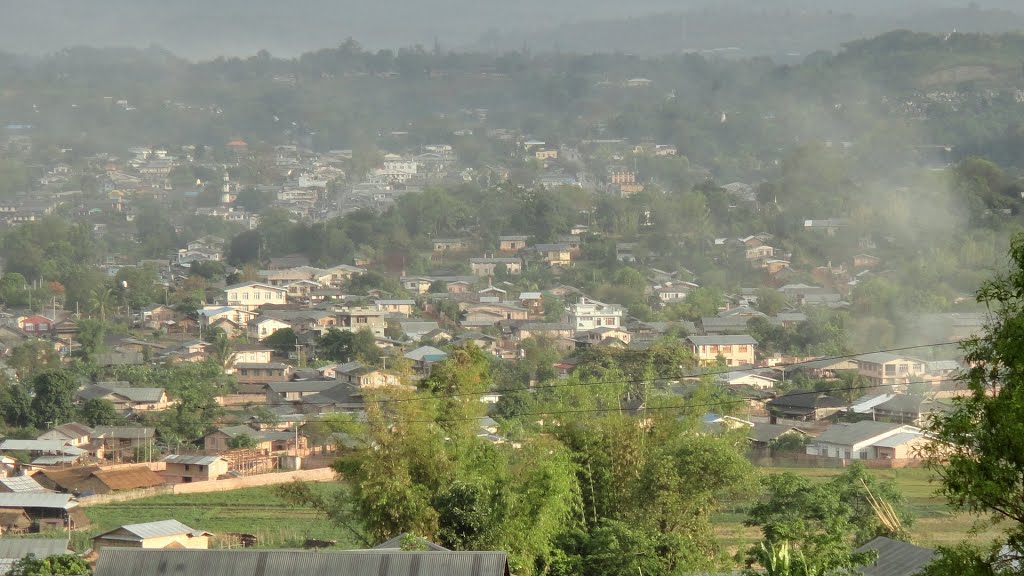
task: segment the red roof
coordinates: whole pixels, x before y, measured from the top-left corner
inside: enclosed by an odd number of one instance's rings
[[[232,147],[243,147],[248,146],[246,142],[242,140],[234,140],[227,143],[227,146]]]

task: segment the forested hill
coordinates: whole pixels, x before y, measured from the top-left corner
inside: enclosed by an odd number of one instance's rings
[[[598,138],[652,140],[676,146],[691,162],[707,167],[717,178],[742,178],[753,166],[774,160],[775,151],[806,140],[868,143],[862,151],[884,161],[916,145],[954,145],[951,160],[974,154],[988,156],[1007,166],[1024,165],[1020,102],[1024,97],[1024,35],[924,34],[900,31],[849,44],[837,54],[818,52],[797,66],[779,65],[767,59],[735,60],[692,54],[647,58],[620,54],[506,53],[499,56],[414,49],[371,51],[352,41],[293,59],[277,59],[264,51],[247,59],[220,59],[193,64],[161,49],[69,49],[38,60],[0,56],[0,124],[32,125],[34,139],[62,147],[118,149],[141,143],[186,143],[220,145],[236,136],[275,143],[294,140],[320,150],[357,147],[360,142],[401,131],[409,144],[433,142],[459,130],[510,128],[553,142]]]

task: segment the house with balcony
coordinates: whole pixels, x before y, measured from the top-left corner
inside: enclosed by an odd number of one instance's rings
[[[621,328],[622,319],[625,314],[625,309],[618,305],[602,303],[582,296],[577,302],[569,305],[567,309],[568,316],[567,321],[575,332],[586,332],[601,327]]]

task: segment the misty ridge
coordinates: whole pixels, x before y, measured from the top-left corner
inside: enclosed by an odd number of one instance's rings
[[[522,49],[597,52],[622,51],[648,55],[696,50],[720,51],[744,57],[765,55],[793,60],[819,49],[835,50],[844,42],[901,28],[942,34],[950,31],[998,33],[1018,29],[1024,22],[1019,4],[1008,0],[969,3],[953,0],[888,2],[835,0],[705,1],[640,0],[626,3],[603,0],[575,0],[506,2],[453,0],[426,3],[394,0],[375,2],[304,0],[289,4],[267,0],[223,0],[212,3],[190,0],[172,3],[120,0],[81,2],[61,0],[22,2],[3,0],[0,27],[0,50],[39,55],[71,46],[160,46],[187,58],[206,59],[221,56],[245,56],[264,50],[283,57],[338,44],[341,39],[351,37],[372,50],[439,43],[449,49],[499,51]]]

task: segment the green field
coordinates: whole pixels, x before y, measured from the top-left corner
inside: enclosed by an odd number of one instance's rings
[[[90,546],[89,539],[93,536],[121,525],[169,519],[175,519],[193,528],[208,531],[218,536],[212,544],[217,547],[228,546],[231,541],[222,536],[232,533],[244,533],[257,535],[259,547],[273,548],[298,547],[307,539],[334,540],[339,548],[363,548],[350,532],[336,526],[311,509],[296,506],[283,501],[274,494],[272,486],[211,493],[179,495],[164,495],[132,501],[93,506],[83,509],[93,525],[72,535],[75,550],[82,550]],[[311,484],[315,490],[331,490],[331,484]]]
[[[310,509],[289,504],[276,497],[269,486],[216,493],[172,496],[168,495],[86,508],[86,513],[94,525],[73,535],[74,549],[81,550],[89,547],[89,537],[123,524],[153,521],[174,518],[194,528],[208,531],[220,536],[214,540],[214,546],[227,546],[231,542],[222,536],[231,533],[245,533],[257,535],[259,547],[299,547],[307,538],[337,541],[339,548],[365,548],[350,532],[334,525]],[[942,497],[935,494],[936,485],[930,472],[920,469],[871,471],[881,478],[894,480],[907,499],[916,520],[910,530],[916,543],[931,547],[975,538],[992,539],[996,531],[991,529],[972,534],[974,519],[970,516],[951,513]],[[722,544],[732,552],[745,548],[759,539],[759,531],[742,525],[746,502],[737,502],[733,507],[715,517],[716,532]],[[794,468],[764,468],[764,473],[789,472],[824,481],[841,473],[840,469]],[[331,490],[331,484],[313,484],[316,490]]]

